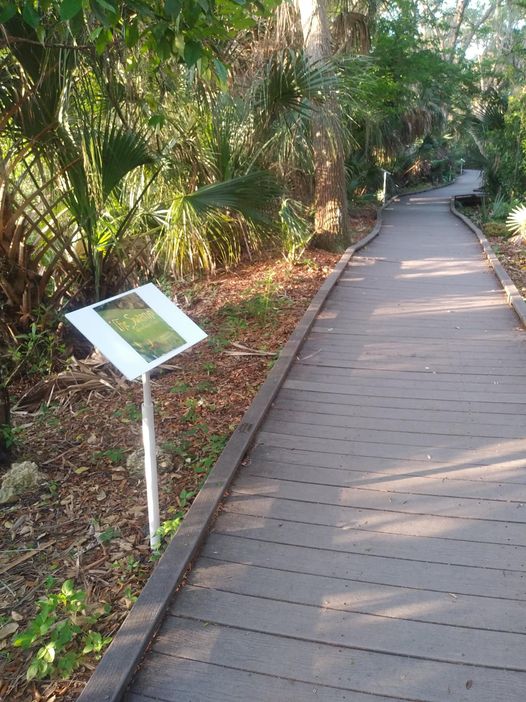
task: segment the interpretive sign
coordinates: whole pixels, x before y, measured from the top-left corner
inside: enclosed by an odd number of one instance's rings
[[[143,388],[142,423],[150,540],[152,549],[158,548],[159,540],[159,508],[154,421],[154,411],[151,395],[150,373],[152,369],[204,339],[207,335],[155,286],[151,283],[67,314],[67,318],[112,363],[130,380],[142,375]]]
[[[129,379],[133,379],[159,365],[205,338],[206,334],[157,288],[151,283],[67,314],[68,320],[73,324]]]

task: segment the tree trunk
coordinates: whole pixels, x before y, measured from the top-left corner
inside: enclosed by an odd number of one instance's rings
[[[9,396],[7,390],[7,389],[0,387],[0,466],[9,463],[9,457],[10,451],[7,445],[6,436],[2,429],[5,429],[10,426]]]
[[[348,219],[344,155],[337,101],[330,95],[321,106],[314,106],[312,120],[312,138],[314,165],[315,244],[323,248],[334,250],[348,244]],[[331,44],[326,10],[324,0],[297,0],[304,41],[304,49],[307,59],[312,63],[329,58],[331,54]]]

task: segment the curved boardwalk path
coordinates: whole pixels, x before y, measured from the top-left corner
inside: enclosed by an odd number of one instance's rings
[[[524,333],[483,257],[475,236],[448,211],[448,196],[472,189],[475,179],[469,174],[449,188],[403,199],[387,209],[382,234],[349,266],[320,315],[280,393],[187,582],[174,601],[167,618],[126,698],[128,702],[163,700],[178,702],[390,702],[404,700],[432,702],[523,702],[526,698],[526,419],[526,359]]]

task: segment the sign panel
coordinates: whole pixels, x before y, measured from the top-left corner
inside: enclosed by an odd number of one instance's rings
[[[67,319],[90,341],[129,379],[133,379],[149,371],[202,340],[208,336],[196,324],[153,284],[150,283],[140,287],[67,314]]]

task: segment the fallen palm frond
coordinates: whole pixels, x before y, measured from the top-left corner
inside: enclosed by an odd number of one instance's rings
[[[270,351],[260,350],[253,349],[243,344],[236,342],[232,342],[231,345],[235,347],[236,350],[227,350],[223,352],[225,355],[236,356],[269,356],[273,357],[277,355],[278,352],[274,351]]]
[[[88,361],[74,361],[74,367],[51,375],[37,383],[20,397],[13,411],[18,412],[36,412],[44,405],[48,405],[53,401],[66,404],[75,396],[79,394],[104,393],[113,393],[124,386],[126,382],[108,363],[98,361],[92,362]]]

